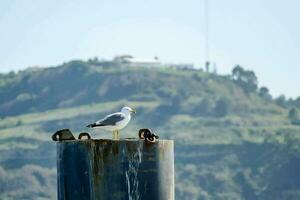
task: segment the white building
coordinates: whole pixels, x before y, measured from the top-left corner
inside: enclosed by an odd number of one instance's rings
[[[121,66],[136,67],[166,67],[175,69],[188,70],[195,69],[194,65],[190,63],[169,63],[164,63],[162,64],[158,57],[150,58],[144,59],[146,58],[136,58],[130,55],[128,55],[124,54],[126,55],[117,56],[114,58],[114,62],[116,62],[120,64]]]
[[[145,58],[136,58],[130,55],[121,55],[123,56],[118,56],[114,58],[114,61],[126,66],[135,67],[161,67],[161,63],[158,57],[143,59]]]

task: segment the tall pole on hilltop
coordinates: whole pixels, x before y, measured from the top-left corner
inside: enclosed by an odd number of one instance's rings
[[[209,37],[209,0],[204,0],[204,6],[205,22],[205,67],[207,72],[209,72],[210,61],[210,57],[209,52],[210,54]]]

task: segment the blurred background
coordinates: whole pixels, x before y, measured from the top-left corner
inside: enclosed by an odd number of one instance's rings
[[[59,129],[70,128],[76,136],[85,130],[99,138],[111,138],[111,132],[87,130],[84,126],[109,113],[119,111],[124,104],[135,108],[138,112],[130,124],[121,133],[121,137],[137,137],[138,129],[147,127],[153,129],[162,138],[175,140],[176,198],[185,200],[202,199],[208,200],[217,199],[300,199],[300,89],[299,85],[300,63],[300,45],[298,20],[300,16],[300,4],[297,0],[277,1],[197,0],[177,1],[165,0],[139,1],[135,0],[115,1],[92,1],[59,0],[45,1],[31,0],[26,1],[6,0],[0,2],[0,199],[56,199],[56,147],[50,136]]]

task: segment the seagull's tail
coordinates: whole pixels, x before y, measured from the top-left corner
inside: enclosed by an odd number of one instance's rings
[[[88,125],[85,127],[92,128],[96,126],[96,123],[93,123]]]

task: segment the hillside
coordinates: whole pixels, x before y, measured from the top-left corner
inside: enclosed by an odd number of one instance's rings
[[[56,185],[55,145],[50,139],[51,134],[60,128],[69,128],[77,134],[82,131],[90,131],[85,128],[86,124],[108,113],[118,110],[125,104],[137,109],[138,113],[131,124],[121,133],[123,137],[136,137],[138,128],[149,127],[155,130],[161,137],[175,139],[176,163],[176,194],[178,199],[299,199],[300,195],[299,173],[297,169],[300,165],[300,149],[297,100],[273,99],[265,87],[258,88],[255,74],[240,67],[235,67],[231,75],[223,76],[198,70],[187,70],[168,68],[126,68],[112,62],[88,61],[72,61],[56,67],[28,69],[17,73],[0,74],[0,199],[55,199]],[[98,137],[111,137],[110,133],[102,133],[91,132]],[[26,185],[33,185],[29,189]]]
[[[178,70],[170,68],[125,68],[118,66],[104,66],[92,65],[82,61],[73,61],[58,67],[47,68],[29,69],[16,74],[12,73],[1,76],[0,89],[0,101],[1,117],[10,116],[33,112],[38,112],[56,108],[72,107],[85,104],[115,101],[122,99],[126,99],[136,101],[156,101],[170,105],[173,104],[180,105],[181,111],[188,112],[193,108],[200,109],[200,114],[206,116],[216,114],[213,110],[216,106],[218,100],[231,107],[232,112],[239,114],[253,112],[280,112],[280,110],[269,101],[265,101],[254,94],[247,94],[228,76],[220,76],[196,70]]]

